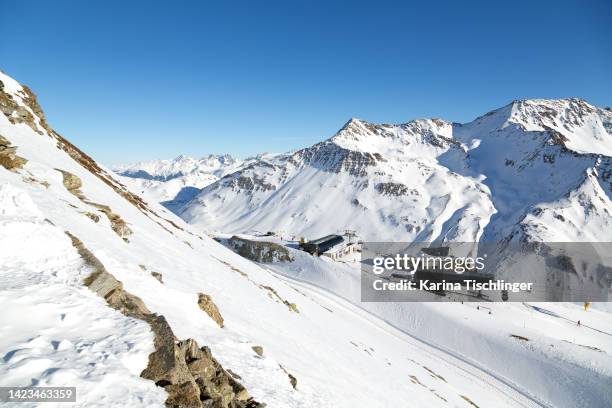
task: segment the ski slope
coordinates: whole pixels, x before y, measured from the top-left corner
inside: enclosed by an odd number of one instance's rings
[[[612,316],[605,307],[584,311],[581,304],[561,303],[532,304],[512,303],[360,303],[360,271],[358,262],[337,262],[324,257],[318,258],[288,247],[295,261],[288,263],[278,262],[264,265],[302,289],[307,288],[322,296],[333,299],[388,325],[410,337],[413,342],[425,348],[437,350],[445,359],[458,360],[476,375],[484,376],[510,395],[521,394],[520,404],[538,404],[542,406],[606,406],[612,403],[607,385],[612,379]],[[270,238],[247,237],[258,240],[269,240]]]

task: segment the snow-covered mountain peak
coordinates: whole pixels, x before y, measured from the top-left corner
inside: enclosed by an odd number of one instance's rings
[[[235,164],[240,162],[240,160],[236,158],[229,154],[217,155],[210,154],[206,156],[203,156],[201,160],[205,161],[208,160],[216,160],[223,164],[227,165],[231,164]]]
[[[492,138],[496,139],[501,135],[513,135],[514,138],[527,136],[527,140],[514,139],[518,145],[530,144],[532,149],[543,144],[556,145],[578,154],[597,154],[612,156],[612,112],[609,108],[603,109],[594,106],[583,100],[575,98],[565,99],[532,99],[516,100],[506,106],[490,112],[469,123],[457,127],[454,132],[454,137],[469,146],[474,139]]]
[[[384,124],[375,124],[354,118],[349,121],[332,137],[327,141],[342,148],[355,152],[379,154],[386,156],[408,156],[412,157],[423,156],[433,157],[454,144],[453,137],[453,123],[438,119],[417,119],[400,125]]]
[[[355,117],[352,117],[344,124],[338,132],[339,133],[345,130],[353,129],[357,129],[363,127],[367,122]]]
[[[570,130],[573,127],[579,127],[584,125],[587,118],[592,114],[597,112],[597,108],[580,99],[573,98],[551,100],[547,99],[534,99],[516,100],[511,104],[512,108],[508,122],[519,124],[525,126],[527,130],[541,130],[546,126],[555,128],[560,127]]]
[[[116,173],[124,177],[123,181],[134,189],[140,192],[149,200],[162,203],[169,208],[187,201],[198,193],[200,189],[216,181],[220,178],[235,171],[243,166],[243,162],[228,154],[222,155],[208,154],[199,159],[184,154],[169,160],[156,160],[116,166],[113,169]]]
[[[317,236],[348,228],[358,230],[365,239],[429,240],[434,239],[476,241],[482,239],[499,240],[531,220],[526,214],[539,205],[549,208],[559,204],[582,184],[589,169],[595,169],[598,175],[595,181],[605,191],[610,191],[611,112],[577,99],[545,100],[516,100],[463,125],[438,119],[419,119],[398,125],[376,124],[353,118],[329,139],[293,153],[255,161],[206,188],[191,202],[178,211],[185,220],[210,228],[234,232],[282,229],[291,233]],[[578,240],[595,237],[607,238],[609,234],[589,223],[595,215],[586,199],[572,204],[575,216],[546,219],[549,239],[557,233]],[[612,212],[609,196],[598,193],[601,204],[598,213]],[[584,193],[593,195],[599,190],[593,188]],[[283,214],[276,213],[273,208],[285,208]],[[325,206],[339,209],[332,213]]]
[[[375,134],[375,130],[372,125],[366,122],[356,118],[352,118],[348,121],[330,138],[328,140],[335,143],[341,143],[345,140],[361,140],[371,136]]]
[[[131,164],[121,165],[113,167],[114,171],[123,176],[165,181],[194,173],[199,173],[212,174],[218,177],[226,173],[226,167],[239,165],[241,161],[227,154],[223,155],[216,155],[210,154],[198,159],[190,156],[182,155],[170,160],[162,160],[144,161]]]

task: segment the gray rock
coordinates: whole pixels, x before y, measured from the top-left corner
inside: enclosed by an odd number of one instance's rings
[[[286,262],[294,261],[287,249],[281,245],[272,242],[256,241],[245,239],[237,236],[233,236],[224,242],[223,243],[235,252],[244,257],[253,261],[261,263]]]
[[[162,274],[158,272],[153,271],[152,270],[151,275],[161,283],[163,284],[163,278]]]

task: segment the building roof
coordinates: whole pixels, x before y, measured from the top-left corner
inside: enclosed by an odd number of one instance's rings
[[[309,244],[317,245],[328,241],[333,239],[342,238],[340,235],[331,234],[311,241],[308,241]]]

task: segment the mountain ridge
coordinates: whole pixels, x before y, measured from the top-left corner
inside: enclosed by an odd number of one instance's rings
[[[570,193],[587,168],[597,169],[604,191],[609,191],[610,156],[612,152],[612,111],[595,107],[580,99],[569,98],[557,100],[541,99],[517,100],[462,125],[438,119],[418,119],[397,125],[375,124],[353,118],[331,137],[304,149],[263,160],[256,160],[202,189],[198,195],[174,210],[187,221],[207,228],[239,233],[254,230],[282,229],[294,235],[320,235],[345,229],[361,230],[364,238],[415,240],[450,239],[479,240],[483,236],[489,240],[500,241],[535,206],[547,200],[555,201]],[[339,217],[326,216],[322,209],[312,209],[300,196],[317,196],[323,203],[327,199],[315,191],[323,187],[328,195],[335,196],[334,205],[342,207]],[[414,201],[423,196],[422,203],[401,205],[402,198],[394,201],[395,211],[385,211],[390,202],[383,197],[378,211],[376,193],[389,197],[392,190],[397,197],[412,191]],[[551,181],[541,192],[521,179],[528,175]],[[273,206],[288,209],[288,216],[273,220],[268,216]],[[578,239],[581,233],[579,225],[587,225],[587,214],[582,214],[573,234],[568,237]],[[320,180],[313,184],[305,176],[302,185],[293,182],[301,171]],[[600,212],[611,211],[609,195]],[[457,221],[460,227],[453,232],[447,228]],[[366,223],[376,223],[380,228],[379,234]],[[337,174],[335,183],[322,174]],[[611,239],[602,227],[600,239]],[[363,208],[368,214],[362,223],[354,219],[364,218]],[[415,220],[414,211],[425,216]],[[301,202],[287,207],[287,201]],[[328,225],[312,227],[313,222]],[[545,239],[556,239],[551,232]]]

